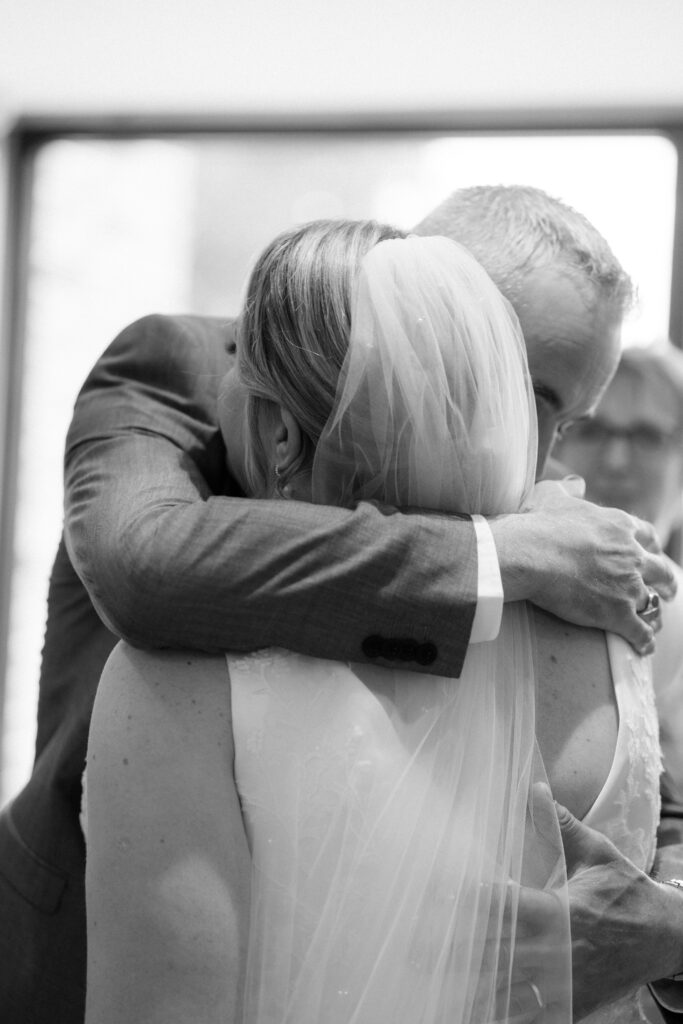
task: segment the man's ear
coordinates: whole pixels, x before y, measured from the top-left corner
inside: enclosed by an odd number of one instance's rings
[[[279,406],[277,421],[274,434],[275,465],[280,473],[285,474],[292,464],[301,454],[304,442],[303,432],[293,415],[285,407]]]

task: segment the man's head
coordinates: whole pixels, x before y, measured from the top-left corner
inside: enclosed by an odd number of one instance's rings
[[[683,511],[681,494],[683,490],[683,354],[668,342],[647,348],[627,349],[593,419],[576,424],[562,441],[558,453],[563,462],[586,479],[587,497],[599,504],[620,507],[655,524],[662,542],[666,544],[673,529],[680,524]]]
[[[471,251],[515,309],[523,331],[536,398],[539,426],[538,473],[540,477],[556,437],[568,424],[593,412],[618,363],[621,322],[632,297],[631,282],[602,236],[582,215],[538,189],[520,186],[483,186],[456,191],[414,228],[415,233],[423,235],[445,235],[463,244]]]

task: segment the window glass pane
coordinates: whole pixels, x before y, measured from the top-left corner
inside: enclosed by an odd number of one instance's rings
[[[186,312],[227,315],[237,311],[246,274],[257,252],[282,228],[316,217],[376,217],[408,229],[453,189],[473,184],[518,183],[537,185],[582,210],[604,234],[639,287],[640,304],[625,327],[625,343],[645,342],[668,331],[677,154],[671,144],[657,135],[531,135],[467,136],[397,133],[382,135],[302,134],[292,133],[125,141],[100,139],[59,140],[42,147],[36,162],[28,282],[27,336],[19,440],[19,489],[13,562],[2,798],[12,796],[31,768],[39,664],[48,576],[61,525],[61,464],[63,441],[77,390],[91,364],[121,326],[148,312]]]

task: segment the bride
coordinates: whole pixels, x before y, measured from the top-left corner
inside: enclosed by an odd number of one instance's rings
[[[660,763],[657,724],[648,666],[616,637],[571,626],[524,605],[508,604],[496,642],[471,646],[460,679],[310,658],[279,650],[221,656],[115,649],[103,674],[92,720],[87,772],[88,1024],[185,1021],[257,1024],[486,1024],[491,1021],[568,1023],[572,1020],[569,933],[564,867],[554,805],[547,792],[611,839],[646,872],[654,857]],[[251,495],[345,505],[361,500],[447,512],[491,515],[519,510],[533,487],[536,458],[535,414],[523,340],[515,315],[474,258],[449,239],[408,237],[372,222],[316,222],[281,235],[264,251],[251,276],[241,320],[239,364],[224,381],[220,415],[231,471]],[[556,935],[535,950],[517,926],[519,894],[530,889],[554,893],[558,907]],[[414,635],[394,642],[413,666],[424,654],[430,624],[415,620]],[[641,1020],[636,993],[591,1017],[601,1022]],[[294,591],[300,582],[285,563],[282,578]]]

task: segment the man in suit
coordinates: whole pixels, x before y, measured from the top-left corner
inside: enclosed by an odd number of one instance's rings
[[[536,399],[539,433],[539,476],[543,475],[554,441],[576,422],[590,422],[616,368],[616,347],[608,339],[618,337],[621,317],[630,300],[630,288],[604,240],[600,240],[589,221],[535,189],[520,187],[488,187],[459,190],[434,209],[415,229],[418,234],[442,234],[461,242],[477,257],[517,312],[523,332]],[[659,885],[630,869],[612,846],[566,813],[561,817],[569,871],[575,874],[569,887],[574,959],[574,1010],[577,1017],[667,973],[666,962],[677,972],[683,969],[683,899],[677,880],[683,876],[683,802],[680,791],[680,771],[662,777],[663,816],[654,876],[666,883]],[[652,988],[664,1014],[683,1012],[683,985],[664,980]],[[675,701],[668,694],[663,728],[669,756],[680,738],[669,712]],[[648,507],[615,503],[640,516]],[[674,675],[667,666],[664,679]]]
[[[216,416],[217,389],[235,355],[235,323],[196,317],[148,317],[124,330],[97,364],[79,396],[67,441],[65,471],[65,533],[52,573],[41,678],[36,761],[31,781],[0,817],[0,1002],[5,1022],[68,1024],[82,1020],[85,984],[84,846],[78,820],[88,723],[99,673],[118,635],[139,646],[248,650],[275,644],[314,655],[419,667],[443,675],[458,676],[468,643],[495,635],[502,600],[530,599],[558,616],[620,632],[642,651],[653,646],[653,625],[639,617],[652,588],[669,597],[671,574],[657,553],[652,530],[622,513],[601,510],[555,492],[540,495],[524,515],[500,517],[487,526],[433,515],[409,515],[368,504],[347,511],[294,502],[247,501],[227,472]],[[617,331],[628,288],[615,260],[615,279],[592,309],[574,308],[568,313],[584,342],[597,330]],[[551,446],[557,422],[568,411],[552,385],[562,390],[561,379],[540,380],[543,461]],[[534,291],[534,315],[545,326],[543,305]],[[512,299],[523,319],[528,290]],[[584,245],[585,223],[569,218]],[[601,237],[590,228],[589,241],[600,248]],[[537,291],[549,283],[541,271]]]

